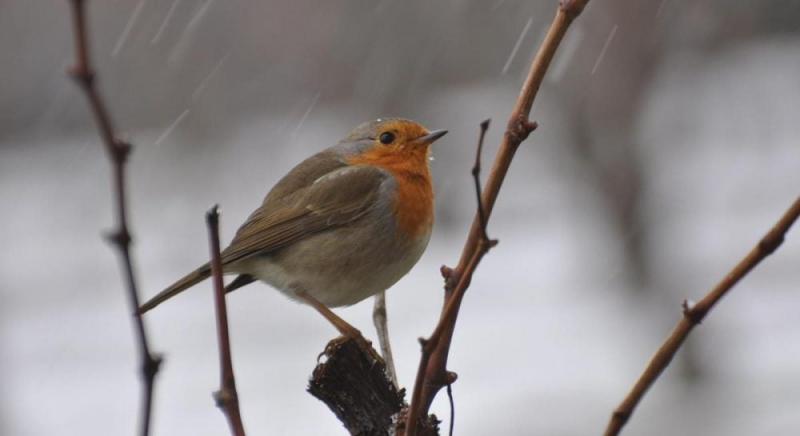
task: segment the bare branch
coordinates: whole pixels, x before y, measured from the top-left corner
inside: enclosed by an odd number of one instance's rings
[[[474,219],[458,265],[454,270],[443,266],[442,273],[446,280],[445,286],[446,298],[439,322],[428,340],[421,340],[422,352],[408,416],[406,436],[415,435],[420,417],[426,416],[436,394],[444,386],[455,381],[455,374],[446,370],[448,356],[459,308],[465,292],[471,282],[472,274],[482,258],[492,246],[485,234],[485,228],[514,155],[521,142],[536,128],[536,123],[529,120],[529,114],[541,83],[555,53],[569,26],[587,4],[589,0],[562,0],[550,28],[533,61],[509,120],[504,137],[481,196],[481,205]]]
[[[614,410],[604,434],[608,436],[618,435],[647,391],[669,364],[694,327],[699,324],[719,300],[736,284],[764,259],[778,248],[782,243],[786,233],[800,215],[800,198],[799,196],[781,218],[747,255],[698,303],[690,306],[687,301],[683,301],[683,316],[655,354],[631,390],[619,406]]]
[[[154,380],[161,362],[161,357],[151,353],[144,324],[138,311],[139,303],[139,296],[130,252],[131,236],[127,222],[127,205],[125,185],[125,164],[131,149],[130,144],[119,140],[103,101],[95,85],[95,74],[91,65],[84,0],[70,0],[75,41],[75,62],[70,70],[70,74],[83,91],[88,101],[108,156],[112,164],[112,181],[114,193],[117,226],[108,236],[108,240],[118,249],[123,266],[129,304],[132,308],[141,366],[142,383],[144,388],[140,421],[140,435],[145,436],[149,434],[151,417]]]
[[[223,273],[220,253],[219,230],[219,213],[218,206],[214,205],[206,214],[206,218],[209,236],[212,278],[213,284],[220,363],[220,389],[213,394],[218,407],[222,410],[228,420],[233,436],[244,436],[245,434],[240,412],[231,355]]]

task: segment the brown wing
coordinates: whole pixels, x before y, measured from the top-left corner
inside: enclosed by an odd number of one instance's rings
[[[254,255],[265,254],[279,249],[316,233],[349,223],[361,217],[373,207],[377,201],[381,185],[388,176],[384,171],[373,167],[361,166],[342,167],[321,177],[311,184],[296,190],[292,193],[278,200],[269,198],[260,208],[256,210],[240,228],[231,243],[222,253],[222,263],[231,263]]]

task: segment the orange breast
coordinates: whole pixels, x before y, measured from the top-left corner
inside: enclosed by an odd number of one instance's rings
[[[434,219],[433,206],[433,193],[429,176],[425,178],[401,172],[393,172],[398,182],[398,190],[394,208],[400,229],[412,237],[418,237],[430,231]]]
[[[394,209],[399,228],[410,237],[419,237],[430,231],[434,218],[433,192],[430,173],[427,161],[427,150],[420,152],[416,150],[407,152],[389,151],[381,147],[377,147],[350,159],[349,164],[368,164],[378,166],[388,171],[395,177],[397,184],[397,190],[394,202]]]

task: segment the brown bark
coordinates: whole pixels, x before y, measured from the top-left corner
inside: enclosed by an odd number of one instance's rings
[[[380,436],[392,434],[396,423],[405,421],[402,417],[407,407],[404,399],[405,389],[397,390],[386,372],[386,366],[376,353],[365,350],[352,339],[341,337],[331,341],[319,358],[324,360],[317,365],[309,382],[308,392],[326,404],[352,435],[367,436]],[[423,435],[438,435],[438,421],[435,416],[430,416],[424,425]]]

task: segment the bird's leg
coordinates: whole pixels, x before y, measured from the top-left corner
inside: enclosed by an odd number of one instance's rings
[[[376,330],[383,359],[386,365],[387,373],[395,388],[399,390],[399,386],[396,373],[389,337],[385,293],[385,291],[375,295],[375,299],[373,313],[373,320]]]
[[[370,347],[369,343],[363,336],[360,331],[330,310],[329,308],[303,290],[296,292],[297,297],[304,301],[318,311],[323,316],[344,336],[355,340],[358,342],[366,344]]]
[[[383,363],[383,360],[378,352],[372,347],[371,342],[365,339],[360,331],[330,310],[329,308],[304,291],[296,291],[295,295],[318,311],[323,316],[341,333],[342,337],[336,339],[329,344],[340,341],[343,337],[344,340],[353,340],[366,354],[370,356],[373,361],[378,361]]]

